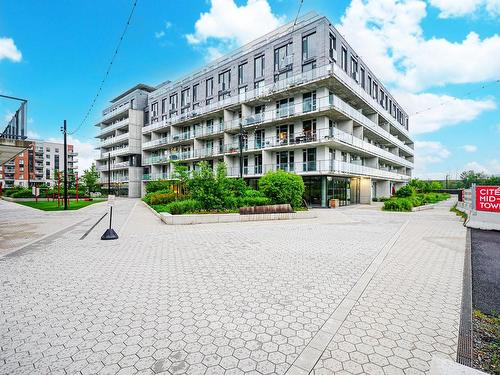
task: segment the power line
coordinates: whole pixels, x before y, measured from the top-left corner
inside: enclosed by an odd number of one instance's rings
[[[300,0],[300,2],[296,17],[295,18],[294,25],[293,23],[292,32],[297,22],[301,9],[301,8],[303,4],[303,0]]]
[[[417,111],[410,115],[411,116],[416,116],[424,113],[447,104],[456,100],[460,100],[462,98],[454,97],[450,99],[442,102],[434,106],[431,106],[425,109],[418,111]],[[495,84],[500,83],[500,79],[491,82],[487,84],[484,84],[480,87],[476,89],[470,91],[464,94],[462,97],[467,97],[473,94],[474,93],[484,89]]]
[[[105,74],[101,82],[96,94],[93,99],[90,106],[83,119],[76,129],[71,132],[68,132],[69,135],[72,135],[79,131],[81,127],[85,124],[93,109],[107,79],[110,73],[112,66],[121,46],[122,43],[128,29],[135,10],[137,4],[137,0],[134,0],[131,10],[124,28],[116,47]]]

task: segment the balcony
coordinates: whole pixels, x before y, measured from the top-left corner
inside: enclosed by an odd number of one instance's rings
[[[101,121],[103,122],[109,119],[130,109],[130,102],[126,102],[116,108],[110,109],[103,111],[103,115]]]
[[[148,149],[163,145],[170,143],[170,137],[168,136],[162,138],[146,142],[143,143],[142,146],[143,149]]]
[[[114,137],[108,138],[104,140],[101,141],[100,145],[101,147],[108,146],[112,144],[123,142],[128,140],[129,136],[128,132]]]
[[[113,124],[100,129],[99,134],[95,137],[97,138],[101,138],[109,134],[114,131],[123,127],[128,126],[129,122],[129,118],[125,118],[125,119],[119,121]]]
[[[156,180],[162,180],[169,179],[173,178],[171,173],[169,172],[164,172],[164,173],[144,174],[143,173],[142,179],[143,181]]]
[[[399,181],[406,181],[410,179],[410,176],[394,172],[368,167],[362,165],[335,160],[321,160],[315,161],[290,163],[270,164],[251,166],[244,168],[244,177],[259,176],[269,171],[283,170],[296,173],[302,175],[324,175],[328,174],[352,176],[362,176],[380,178]],[[235,177],[239,177],[239,167],[228,168],[228,176]]]
[[[128,147],[123,147],[109,152],[105,152],[101,154],[101,158],[99,159],[104,159],[110,157],[118,156],[121,155],[125,155],[129,153],[130,153],[129,147],[127,146]]]

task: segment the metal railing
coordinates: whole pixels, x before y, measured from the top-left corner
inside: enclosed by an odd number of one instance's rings
[[[109,138],[106,139],[101,141],[100,146],[105,146],[123,141],[128,139],[129,135],[129,133],[128,132],[123,134]]]
[[[125,118],[125,119],[119,121],[115,123],[104,128],[101,128],[97,137],[100,137],[111,132],[127,125],[128,125],[129,118]]]

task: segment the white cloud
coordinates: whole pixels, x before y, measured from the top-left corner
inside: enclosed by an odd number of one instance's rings
[[[17,47],[14,42],[12,38],[0,37],[0,61],[4,59],[6,59],[10,60],[14,62],[19,62],[22,58],[22,54]]]
[[[500,173],[500,160],[494,159],[491,160],[485,163],[480,163],[476,161],[473,161],[468,163],[464,166],[464,170],[473,170],[477,172],[482,172],[488,175],[499,175]]]
[[[447,126],[455,125],[464,122],[471,121],[478,117],[483,111],[496,109],[496,105],[493,99],[474,100],[472,99],[462,99],[447,95],[440,95],[428,93],[424,93],[416,94],[395,89],[394,93],[398,100],[408,112],[410,115],[410,130],[412,134],[419,134],[433,132]]]
[[[31,140],[33,140],[40,139],[40,135],[36,132],[32,130],[28,130],[27,133],[27,137]]]
[[[467,145],[463,145],[462,148],[465,152],[472,153],[476,152],[478,148],[476,147],[478,146],[474,145],[466,144]]]
[[[461,17],[475,13],[483,6],[489,14],[493,16],[499,14],[500,14],[500,0],[430,0],[430,4],[440,10],[439,18],[446,18]]]
[[[496,34],[482,39],[475,32],[470,32],[463,41],[453,42],[443,38],[425,39],[420,22],[427,16],[425,0],[353,0],[342,18],[338,27],[358,52],[361,52],[375,72],[384,82],[409,91],[417,92],[430,87],[441,86],[451,83],[472,83],[498,79],[500,75],[500,59],[491,58],[498,55],[500,50],[500,36]],[[457,63],[465,58],[467,63]]]
[[[232,0],[211,0],[211,7],[209,11],[205,13],[201,13],[199,18],[195,24],[195,32],[186,35],[187,42],[192,45],[207,47],[208,59],[213,58],[214,55],[222,54],[232,48],[240,46],[259,37],[283,24],[285,18],[274,15],[267,0],[247,0],[247,3],[239,6]]]
[[[159,39],[163,37],[164,35],[165,37],[165,31],[161,30],[162,31],[156,32],[154,33],[155,37],[155,38]]]
[[[429,165],[433,165],[441,163],[451,155],[451,153],[441,142],[435,141],[415,141],[415,174],[421,176],[428,173],[427,168],[428,170]]]
[[[172,23],[170,21],[166,21],[165,24],[165,29],[168,29],[172,27]]]

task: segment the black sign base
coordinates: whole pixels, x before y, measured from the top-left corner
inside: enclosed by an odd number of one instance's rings
[[[118,239],[118,235],[117,234],[113,229],[110,228],[105,231],[105,233],[101,236],[101,240],[113,240]]]

